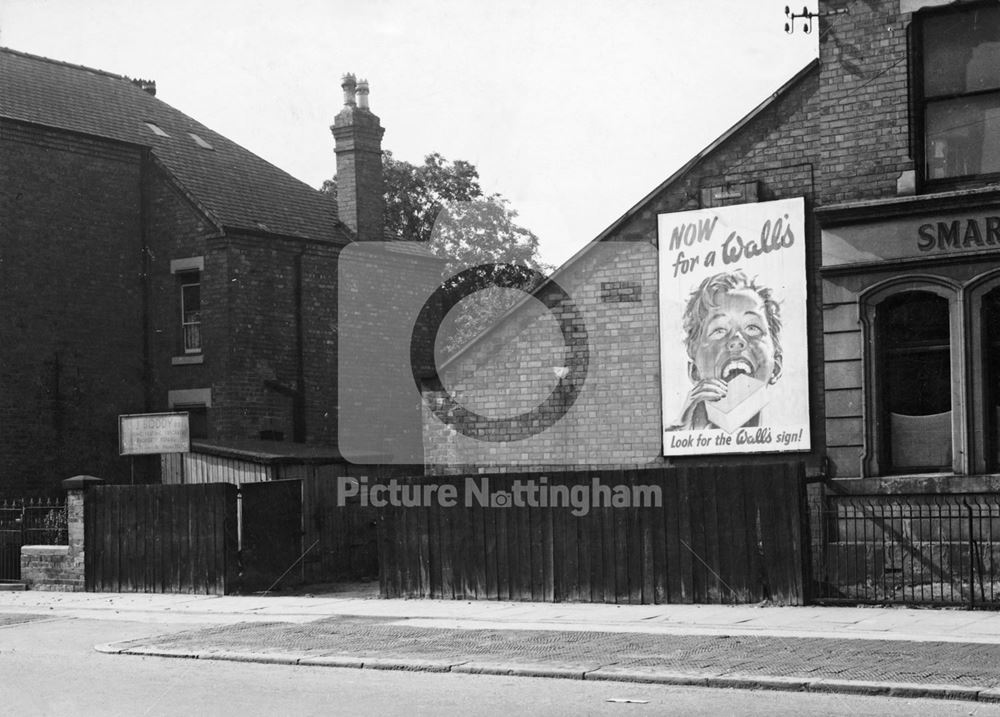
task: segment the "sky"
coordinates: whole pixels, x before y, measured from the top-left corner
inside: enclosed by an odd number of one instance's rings
[[[157,82],[157,97],[316,188],[336,172],[330,124],[342,105],[341,76],[347,71],[369,80],[371,107],[386,129],[382,145],[400,159],[418,163],[431,151],[476,164],[485,191],[502,193],[519,213],[520,222],[540,237],[542,260],[557,266],[605,229],[671,174],[769,96],[817,55],[816,33],[785,32],[785,0],[421,0],[158,0],[0,0],[0,46]]]

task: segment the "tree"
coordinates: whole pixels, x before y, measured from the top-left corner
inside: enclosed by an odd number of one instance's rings
[[[516,222],[518,214],[500,193],[485,195],[480,187],[477,167],[463,160],[449,161],[438,153],[427,154],[421,166],[394,158],[390,151],[382,151],[385,194],[385,221],[387,234],[397,239],[425,242],[433,253],[444,261],[445,276],[450,276],[458,269],[486,264],[515,264],[543,274],[552,270],[540,261],[538,236]],[[443,337],[443,348],[450,354],[487,328],[517,300],[520,293],[534,288],[526,271],[524,281],[514,290],[488,290],[480,292],[464,302],[462,311],[443,326],[438,338]],[[336,178],[324,182],[321,191],[336,195]]]
[[[399,240],[427,242],[434,253],[447,261],[519,261],[534,269],[546,269],[538,257],[538,238],[529,230],[516,223],[517,213],[499,192],[485,196],[479,183],[479,174],[475,165],[463,160],[448,161],[439,152],[427,155],[422,166],[395,159],[390,151],[383,150],[382,157],[385,194],[385,222],[387,234]],[[448,208],[451,219],[446,231],[441,226],[435,234],[435,224],[444,208]],[[336,196],[337,185],[335,177],[324,182],[320,191]],[[472,228],[476,239],[456,235],[460,226]],[[470,203],[464,208],[458,203]]]

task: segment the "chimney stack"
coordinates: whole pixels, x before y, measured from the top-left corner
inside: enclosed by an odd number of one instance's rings
[[[154,97],[156,94],[156,84],[154,80],[138,79],[130,79],[133,84]]]
[[[337,162],[337,201],[340,220],[353,231],[358,241],[378,241],[384,239],[384,189],[382,172],[381,141],[384,131],[377,116],[370,111],[368,102],[369,88],[367,80],[357,81],[353,74],[343,75],[341,86],[344,92],[344,106],[336,116],[331,129],[334,137]]]

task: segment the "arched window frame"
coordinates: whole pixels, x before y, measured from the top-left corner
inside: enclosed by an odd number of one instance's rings
[[[998,470],[996,466],[991,466],[990,456],[991,440],[986,431],[991,422],[988,413],[991,409],[988,403],[989,389],[988,384],[987,347],[984,334],[983,317],[983,301],[988,294],[1000,288],[1000,270],[992,270],[978,276],[966,285],[965,293],[968,316],[966,321],[969,349],[966,361],[970,387],[967,411],[970,426],[968,451],[971,458],[971,469],[976,475]]]
[[[880,409],[884,390],[879,376],[883,362],[876,336],[879,306],[889,298],[908,292],[918,291],[931,293],[948,300],[950,341],[949,359],[951,374],[952,472],[956,474],[968,474],[968,411],[963,411],[965,388],[968,384],[964,346],[967,329],[963,318],[965,299],[960,286],[942,277],[913,275],[891,279],[872,286],[859,297],[859,311],[864,333],[862,356],[864,369],[863,378],[865,446],[862,458],[862,469],[864,477],[887,475],[886,455],[888,447]]]

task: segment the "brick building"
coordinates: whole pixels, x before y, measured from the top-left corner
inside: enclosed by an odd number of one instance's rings
[[[1000,6],[948,0],[821,0],[813,23],[820,57],[643,198],[553,276],[576,304],[530,315],[531,299],[441,369],[451,396],[479,409],[466,415],[466,426],[449,425],[428,413],[425,417],[427,458],[433,473],[538,472],[674,466],[691,473],[723,467],[799,465],[808,483],[813,515],[813,570],[819,589],[861,596],[843,586],[854,581],[873,599],[894,599],[951,571],[970,575],[970,554],[979,555],[979,567],[995,577],[1000,535],[992,536],[991,512],[974,527],[972,504],[996,502],[1000,466]],[[670,342],[680,351],[682,305],[665,296],[671,279],[695,267],[698,242],[707,239],[717,217],[721,226],[740,213],[798,206],[793,215],[797,246],[805,250],[786,276],[767,275],[785,289],[781,310],[802,325],[769,381],[785,391],[743,426],[759,426],[765,410],[805,407],[800,444],[753,430],[740,450],[716,450],[729,439],[709,420],[704,449],[686,447],[699,436],[673,432],[671,395],[684,396],[696,374],[696,348],[689,348],[687,375],[666,370]],[[549,396],[559,417],[546,431],[531,433],[532,408]],[[917,519],[919,513],[968,517],[968,530]],[[578,340],[585,335],[590,348],[584,374],[569,366]],[[587,333],[552,332],[570,313],[582,317]],[[758,265],[746,258],[776,249],[764,237],[741,257],[749,271]],[[521,440],[483,439],[477,421]],[[866,532],[882,541],[875,550],[851,531]],[[861,518],[849,525],[844,517],[858,499],[865,504],[855,512]],[[896,524],[869,519],[878,514],[898,517]],[[581,390],[567,393],[565,384],[576,378]],[[909,587],[891,586],[903,574]],[[693,233],[685,236],[681,222],[689,221]]]
[[[269,439],[332,445],[336,443],[336,259],[339,248],[356,239],[381,238],[381,125],[367,107],[368,84],[345,79],[345,106],[334,122],[341,205],[155,97],[155,84],[3,49],[0,53],[0,298],[2,305],[0,357],[0,492],[16,494],[51,489],[67,476],[86,473],[127,481],[130,465],[118,455],[117,415],[182,409],[190,413],[193,439]],[[155,479],[155,466],[139,461],[140,480]]]

